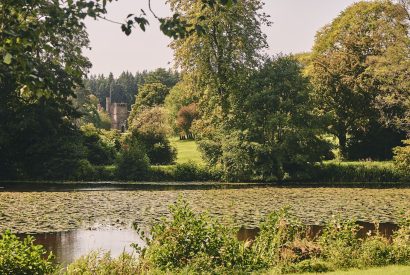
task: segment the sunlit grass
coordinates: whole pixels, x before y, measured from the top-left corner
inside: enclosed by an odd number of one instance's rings
[[[329,161],[324,161],[324,164],[335,164],[345,166],[363,166],[367,167],[384,168],[390,168],[394,165],[393,161],[345,161],[335,160],[331,160]]]
[[[199,152],[198,146],[195,141],[191,140],[181,140],[180,141],[178,137],[174,137],[170,139],[171,143],[177,150],[177,158],[176,163],[180,164],[181,163],[186,163],[190,161],[194,162],[200,165],[201,165],[205,164],[201,157],[200,150]]]
[[[326,274],[333,275],[393,275],[410,274],[410,266],[388,266],[386,267],[382,267],[363,270],[356,269],[344,271],[339,271],[324,273],[304,273],[298,275]],[[274,273],[267,273],[270,274],[276,274]]]

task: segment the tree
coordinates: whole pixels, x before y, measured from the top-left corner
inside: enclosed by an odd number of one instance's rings
[[[311,64],[308,69],[308,73],[311,77],[316,93],[317,105],[324,116],[328,116],[331,121],[329,131],[338,137],[342,156],[347,157],[349,136],[353,139],[355,135],[365,133],[374,122],[379,120],[379,116],[375,106],[375,101],[381,90],[381,84],[370,69],[371,61],[377,58],[386,58],[389,51],[398,44],[407,39],[407,30],[406,15],[402,7],[387,1],[377,1],[367,2],[363,1],[352,5],[343,12],[331,23],[318,32],[311,58]]]
[[[180,132],[184,134],[184,138],[192,139],[193,137],[192,133],[191,132],[191,128],[192,124],[194,121],[198,116],[197,108],[195,103],[191,103],[190,105],[181,107],[177,115],[177,120],[176,124],[180,130]]]
[[[0,125],[0,177],[14,178],[19,177],[64,177],[74,174],[75,170],[81,166],[85,157],[80,134],[74,123],[79,114],[72,105],[71,98],[75,96],[74,91],[77,86],[81,86],[82,79],[91,64],[81,53],[82,49],[88,46],[88,40],[82,20],[84,9],[79,2],[62,5],[58,2],[54,2],[39,0],[29,3],[23,0],[5,0],[0,3],[0,53],[1,59],[0,70],[0,115],[3,121]]]
[[[140,84],[151,83],[160,83],[164,85],[170,89],[176,85],[176,84],[179,80],[179,74],[177,71],[173,71],[170,69],[167,70],[163,68],[159,68],[157,69],[149,72],[143,75],[143,82],[145,82]]]
[[[168,124],[166,110],[162,107],[156,106],[154,107],[146,107],[142,109],[130,124],[130,129],[132,134],[132,138],[136,140],[144,147],[151,164],[168,164],[173,163],[176,157],[176,150],[171,145],[168,139],[168,135],[171,130]]]
[[[147,83],[140,87],[139,92],[135,100],[135,103],[132,108],[130,115],[128,119],[130,126],[134,120],[137,116],[144,108],[157,106],[159,105],[163,105],[166,97],[169,91],[169,90],[164,84],[160,83]]]
[[[189,90],[194,92],[198,100],[199,119],[195,123],[194,127],[196,136],[199,140],[199,144],[203,152],[217,152],[220,157],[222,139],[231,132],[233,125],[232,121],[240,110],[235,108],[236,100],[253,70],[262,63],[262,50],[267,47],[266,38],[261,29],[261,25],[269,23],[266,15],[260,12],[263,5],[260,0],[239,1],[234,5],[228,7],[217,3],[209,7],[203,7],[202,1],[172,0],[170,4],[173,11],[178,13],[190,23],[195,23],[195,18],[202,15],[201,25],[204,33],[198,34],[194,33],[188,37],[182,38],[171,43],[176,63],[182,71],[183,78]],[[209,153],[205,153],[208,160],[212,161]]]
[[[286,174],[297,178],[298,174],[306,172],[306,168],[329,157],[330,146],[320,138],[322,132],[322,123],[315,115],[313,105],[309,96],[309,80],[301,74],[302,66],[292,57],[282,56],[267,60],[262,68],[254,73],[249,81],[249,85],[238,102],[242,115],[236,116],[240,121],[236,122],[237,127],[222,141],[222,150],[221,162],[228,178],[234,180],[248,180],[252,177],[259,179],[275,179],[282,180]]]
[[[166,109],[169,116],[169,123],[173,130],[176,135],[180,134],[181,129],[177,125],[177,116],[179,111],[183,106],[187,106],[195,102],[195,103],[199,101],[194,91],[190,90],[190,85],[183,79],[174,86],[170,91],[165,100],[164,105]]]

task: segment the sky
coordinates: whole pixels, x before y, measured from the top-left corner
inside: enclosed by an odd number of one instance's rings
[[[135,28],[130,36],[126,36],[121,30],[119,25],[103,20],[87,19],[86,24],[92,50],[85,50],[84,54],[89,58],[93,65],[90,71],[91,74],[103,74],[107,75],[111,72],[116,76],[125,71],[135,72],[146,70],[152,70],[160,67],[171,68],[173,64],[173,54],[168,45],[171,40],[160,32],[159,25],[152,16],[148,16],[150,24],[145,33]],[[281,53],[296,53],[309,51],[313,45],[316,32],[322,27],[330,22],[344,9],[356,1],[352,0],[265,0],[264,12],[269,15],[273,26],[262,28],[267,36],[269,47],[268,51],[270,55]],[[108,13],[106,17],[114,21],[123,22],[127,15],[131,13],[139,14],[141,9],[148,11],[148,0],[118,0],[118,2],[109,3],[107,9]],[[165,4],[166,0],[151,0],[153,10],[159,16],[166,16],[170,14],[169,7]]]

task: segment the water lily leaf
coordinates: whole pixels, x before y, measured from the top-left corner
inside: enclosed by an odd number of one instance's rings
[[[6,53],[6,54],[3,59],[3,62],[8,65],[11,64],[12,59],[12,55],[10,53]]]

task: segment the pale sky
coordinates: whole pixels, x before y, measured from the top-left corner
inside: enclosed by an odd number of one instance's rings
[[[85,52],[94,66],[90,69],[92,74],[106,74],[112,71],[116,77],[123,71],[129,71],[133,73],[147,69],[151,70],[160,67],[170,68],[173,64],[173,54],[171,49],[167,46],[171,40],[159,31],[159,26],[155,19],[149,17],[150,25],[145,33],[136,28],[131,35],[127,36],[121,31],[120,26],[103,20],[96,21],[88,19],[86,23],[90,39],[92,50]],[[315,33],[323,26],[328,23],[348,6],[357,1],[353,0],[265,0],[264,12],[269,15],[273,25],[263,29],[267,35],[269,46],[268,54],[305,52],[310,50],[313,44]],[[122,22],[128,14],[133,13],[139,14],[141,9],[148,11],[148,0],[119,0],[108,5],[108,13],[107,18],[117,21]],[[165,0],[151,0],[153,9],[159,16],[166,16],[170,13]]]

